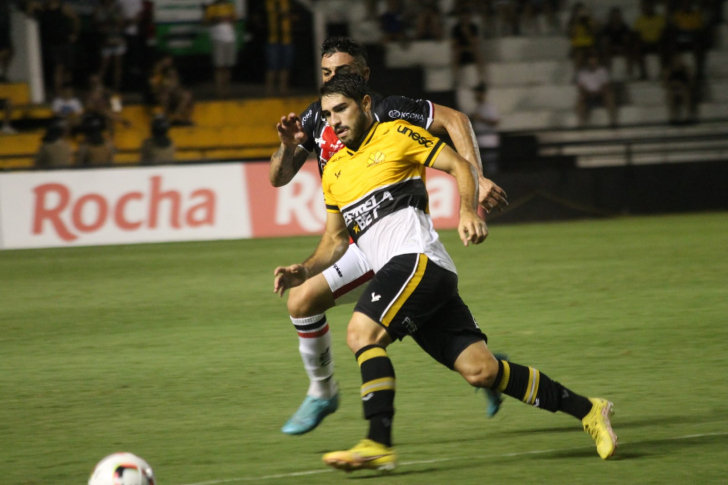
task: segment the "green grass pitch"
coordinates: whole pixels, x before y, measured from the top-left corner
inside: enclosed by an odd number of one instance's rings
[[[375,475],[369,472],[349,475],[327,470],[320,461],[323,452],[352,447],[366,433],[358,393],[360,380],[355,361],[345,345],[345,329],[352,305],[329,311],[343,405],[315,431],[299,438],[283,435],[278,429],[304,398],[307,382],[284,301],[272,294],[273,267],[298,262],[310,254],[318,238],[301,238],[0,252],[0,484],[53,485],[85,483],[95,462],[114,451],[131,451],[150,461],[161,485],[263,483],[279,484],[334,483]],[[460,271],[460,292],[489,337],[491,349],[508,352],[515,362],[532,365],[581,394],[606,397],[615,403],[614,427],[621,444],[613,460],[601,461],[590,438],[572,417],[547,413],[508,398],[497,417],[486,420],[484,400],[457,375],[433,362],[409,339],[389,347],[398,381],[394,438],[402,465],[392,474],[373,479],[373,483],[418,484],[537,483],[542,485],[573,483],[719,483],[728,477],[728,213],[523,225],[494,225],[484,246],[464,248],[452,230],[441,234]]]

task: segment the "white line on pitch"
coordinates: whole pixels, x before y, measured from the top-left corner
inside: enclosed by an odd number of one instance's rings
[[[191,483],[186,485],[216,485],[228,483],[258,481],[269,480],[279,478],[290,478],[300,476],[313,475],[332,472],[332,469],[319,469],[313,470],[261,476],[257,477],[242,477],[222,479]],[[502,458],[567,451],[577,450],[587,448],[585,445],[580,447],[540,450],[535,450],[523,452],[516,452],[497,455],[489,455],[489,458]],[[482,459],[482,455],[478,457],[449,457],[437,459],[409,461],[399,463],[398,466],[406,466],[437,463],[473,459]],[[659,438],[663,440],[678,440],[707,437],[710,436],[721,436],[728,435],[728,432],[711,432],[713,433],[693,434],[674,437]],[[620,442],[621,445],[637,443],[651,440],[642,440],[634,442]]]

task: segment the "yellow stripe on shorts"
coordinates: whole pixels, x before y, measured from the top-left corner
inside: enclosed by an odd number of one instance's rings
[[[407,283],[404,288],[395,300],[386,311],[381,321],[384,326],[388,327],[401,308],[417,287],[423,278],[428,261],[426,254],[419,254],[417,266],[413,275]]]

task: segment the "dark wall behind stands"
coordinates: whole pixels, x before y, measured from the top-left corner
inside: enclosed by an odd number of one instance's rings
[[[728,161],[715,162],[701,162],[597,168],[593,169],[565,168],[500,173],[489,176],[508,192],[510,205],[506,211],[494,214],[489,220],[496,222],[518,222],[560,220],[593,217],[606,217],[624,214],[656,214],[660,213],[728,210]]]

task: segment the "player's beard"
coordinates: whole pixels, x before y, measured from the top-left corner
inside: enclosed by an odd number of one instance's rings
[[[340,138],[340,140],[348,148],[355,151],[357,150],[363,141],[368,131],[368,128],[370,124],[370,120],[363,111],[360,111],[353,123],[348,127],[349,133],[345,135],[345,140]]]

